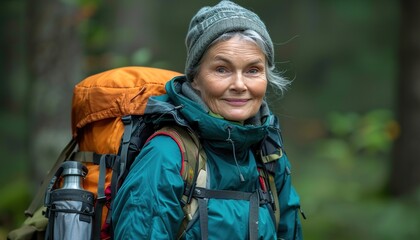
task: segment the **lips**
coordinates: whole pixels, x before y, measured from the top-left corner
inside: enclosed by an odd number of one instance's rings
[[[246,104],[247,102],[248,104],[249,99],[225,99],[225,100],[229,105],[238,106],[242,106]]]

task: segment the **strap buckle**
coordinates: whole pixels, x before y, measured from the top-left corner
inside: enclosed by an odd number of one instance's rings
[[[263,205],[268,204],[272,204],[274,203],[274,199],[272,195],[271,191],[263,191],[263,190],[259,188],[257,190],[259,197],[260,206]]]
[[[126,125],[131,123],[132,119],[132,116],[130,115],[125,115],[127,116],[122,116],[121,118],[122,122]]]

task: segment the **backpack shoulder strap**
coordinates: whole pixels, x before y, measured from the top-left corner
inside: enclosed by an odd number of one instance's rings
[[[194,190],[197,186],[202,187],[206,187],[201,185],[205,184],[206,174],[206,168],[205,166],[207,157],[201,145],[199,138],[195,132],[185,127],[177,126],[165,126],[153,134],[149,139],[157,135],[165,135],[171,137],[176,142],[180,149],[182,158],[182,167],[180,173],[185,183],[184,193],[182,197],[182,201],[184,214],[184,218],[178,233],[178,239],[182,237],[188,227],[188,223],[192,220],[198,208],[198,204],[197,200],[193,198]]]
[[[159,130],[154,133],[149,139],[150,139],[157,135],[165,135],[170,137],[176,142],[180,149],[182,158],[182,165],[181,174],[184,180],[187,181],[187,184],[192,184],[196,178],[195,173],[199,170],[205,168],[205,161],[206,157],[204,152],[201,146],[198,136],[192,131],[184,127],[178,126],[165,126]]]
[[[278,197],[278,193],[277,188],[275,182],[275,175],[277,167],[278,161],[283,155],[282,147],[270,139],[265,139],[262,143],[260,147],[256,152],[257,161],[260,161],[260,167],[259,172],[260,178],[264,181],[267,186],[269,191],[270,191],[274,201],[272,206],[274,214],[274,218],[276,223],[276,230],[278,226],[280,221],[280,205]]]

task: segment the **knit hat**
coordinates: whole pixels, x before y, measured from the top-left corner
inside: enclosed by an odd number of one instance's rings
[[[263,39],[269,47],[267,50],[268,65],[272,66],[274,62],[274,55],[273,44],[265,25],[257,15],[251,11],[240,6],[228,0],[223,0],[219,3],[212,7],[207,6],[200,9],[190,22],[189,29],[185,40],[187,51],[187,57],[185,69],[185,73],[189,81],[193,81],[192,71],[197,65],[210,44],[221,35],[227,32],[248,30],[248,29],[256,31]]]

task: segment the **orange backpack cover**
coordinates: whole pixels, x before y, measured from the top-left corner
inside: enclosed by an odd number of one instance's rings
[[[94,152],[98,154],[117,154],[121,143],[121,139],[124,131],[124,125],[121,118],[126,115],[143,115],[149,96],[161,95],[165,93],[164,84],[174,77],[182,74],[172,71],[146,67],[124,67],[107,71],[88,77],[75,86],[74,91],[72,105],[72,134],[74,139],[76,139],[79,146],[79,151],[83,151]],[[84,181],[84,188],[97,196],[97,192],[99,173],[99,166],[92,163],[85,163],[89,171]],[[107,168],[105,184],[106,187],[110,185],[112,170]],[[103,208],[102,219],[103,224],[108,212],[108,208]]]

